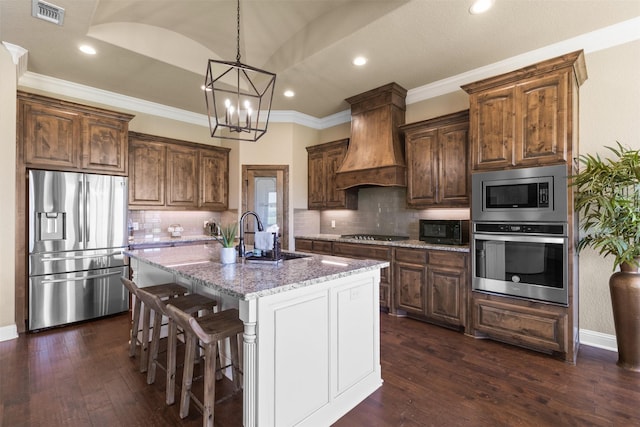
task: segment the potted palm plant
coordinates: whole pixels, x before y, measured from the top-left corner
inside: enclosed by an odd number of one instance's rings
[[[598,155],[581,155],[579,159],[581,167],[577,175],[573,176],[572,185],[577,188],[575,206],[581,218],[581,229],[585,232],[578,245],[579,251],[587,247],[594,249],[602,255],[614,257],[613,271],[619,266],[621,270],[612,275],[609,282],[618,350],[618,365],[626,369],[640,372],[640,265],[640,150],[633,150],[618,143],[616,147],[606,147],[613,155],[609,158],[602,158]]]
[[[238,224],[235,222],[230,224],[224,225],[220,227],[220,236],[215,239],[222,244],[220,255],[221,259],[221,263],[226,264],[232,264],[236,262],[236,250],[234,246],[236,237]]]

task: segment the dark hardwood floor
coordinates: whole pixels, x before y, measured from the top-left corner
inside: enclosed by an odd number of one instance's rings
[[[383,386],[336,423],[335,427],[378,426],[640,426],[640,374],[624,371],[615,365],[616,353],[585,346],[581,347],[576,367],[534,352],[486,340],[476,340],[456,332],[408,319],[396,318],[381,314],[381,345]],[[177,405],[167,407],[164,403],[164,376],[160,370],[156,384],[147,386],[145,375],[138,373],[137,360],[128,358],[126,338],[128,327],[127,314],[35,334],[22,335],[17,339],[0,343],[0,426],[200,426],[202,419],[193,404],[188,419],[180,420]],[[215,405],[215,424],[219,426],[241,426],[241,394]],[[224,381],[217,385],[218,396],[228,391],[228,382]]]

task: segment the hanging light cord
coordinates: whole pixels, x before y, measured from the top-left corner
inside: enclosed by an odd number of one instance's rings
[[[237,53],[236,60],[239,64],[241,58],[240,49],[240,0],[238,0],[237,3]]]

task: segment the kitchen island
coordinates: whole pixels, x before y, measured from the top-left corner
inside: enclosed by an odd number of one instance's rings
[[[389,266],[389,262],[314,255],[291,259],[274,265],[267,263],[249,263],[239,259],[237,264],[220,264],[219,243],[179,247],[133,250],[128,252],[136,283],[142,287],[171,280],[189,286],[192,291],[216,297],[223,309],[237,307],[244,325],[243,344],[243,425],[248,426],[326,426],[334,422],[378,388],[382,384],[379,351],[379,291],[380,269]]]

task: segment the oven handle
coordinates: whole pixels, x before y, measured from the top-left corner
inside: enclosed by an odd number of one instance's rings
[[[503,234],[482,234],[474,233],[473,240],[478,239],[496,241],[503,241],[524,242],[539,243],[564,244],[568,241],[568,237],[558,237],[536,236],[525,235]]]

